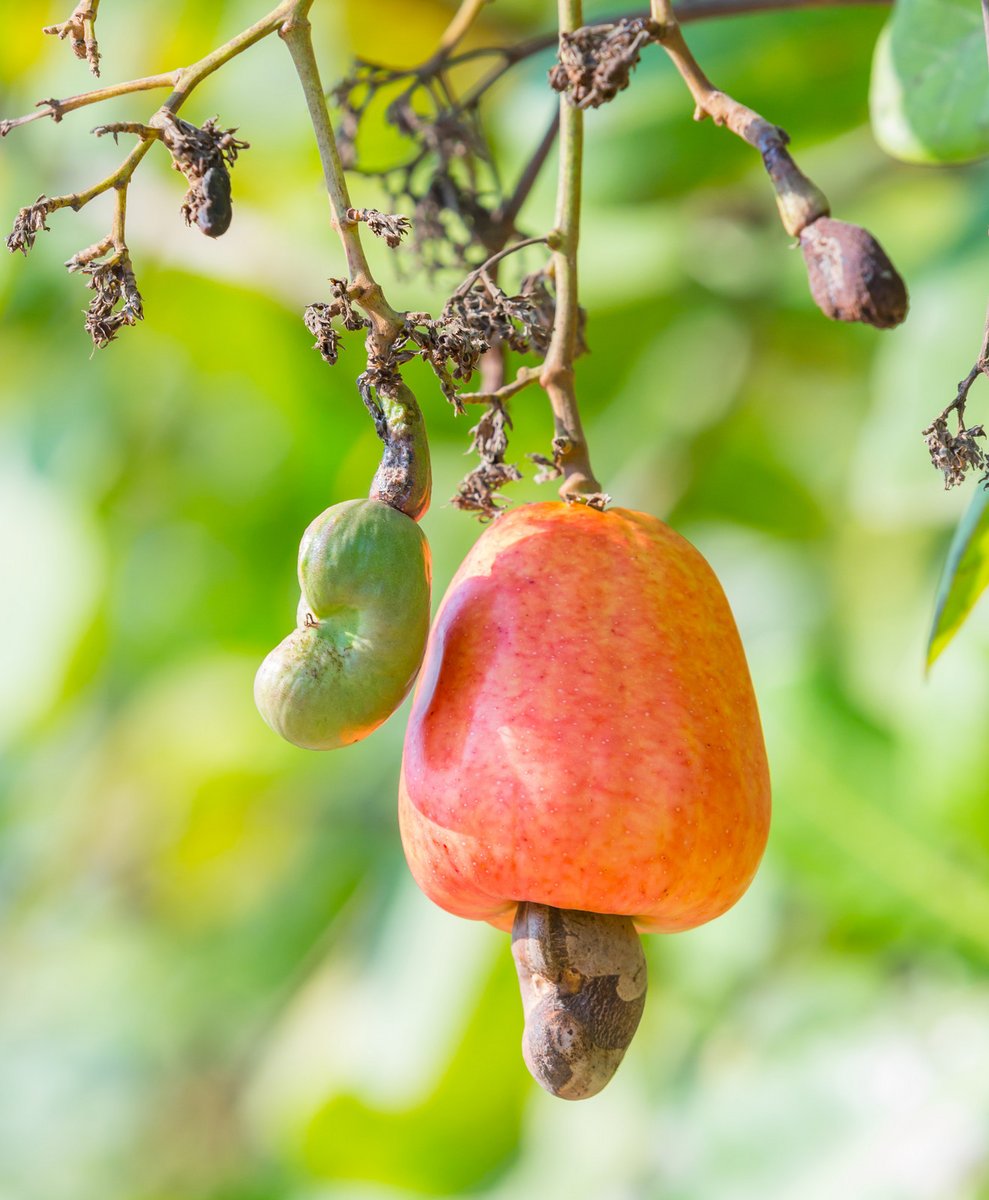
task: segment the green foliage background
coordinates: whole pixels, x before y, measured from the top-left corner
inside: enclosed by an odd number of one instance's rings
[[[738,908],[706,929],[647,941],[652,989],[641,1031],[613,1085],[576,1107],[546,1097],[529,1081],[517,1050],[522,1023],[506,936],[433,909],[404,868],[394,811],[403,714],[362,745],[324,757],[292,749],[266,731],[251,703],[255,665],[293,622],[297,537],[324,506],[366,492],[377,444],[352,385],[363,355],[353,337],[335,370],[321,364],[298,314],[342,268],[289,58],[275,39],[205,84],[183,115],[238,125],[253,147],[236,165],[234,227],[215,245],[180,223],[181,181],[154,152],[132,191],[131,239],[148,320],[94,356],[80,325],[87,293],[59,264],[105,231],[109,203],[55,216],[30,257],[0,263],[0,1195],[5,1200],[380,1200],[424,1196],[772,1199],[955,1200],[989,1196],[989,819],[989,623],[980,609],[925,680],[925,643],[940,566],[966,495],[942,494],[919,435],[978,351],[986,287],[986,167],[927,170],[890,163],[866,129],[869,58],[885,14],[873,9],[767,15],[691,28],[696,53],[718,83],[790,130],[798,161],[829,192],[836,215],[870,226],[909,279],[913,307],[906,327],[889,334],[831,325],[815,311],[753,153],[710,124],[694,126],[683,86],[654,51],[616,103],[590,116],[582,267],[591,351],[578,377],[597,470],[615,500],[663,515],[702,549],[721,576],[740,622],[764,718],[775,784],[775,825],[761,875]],[[0,212],[92,181],[122,153],[86,133],[98,120],[142,117],[156,101],[142,98],[15,131],[0,147]],[[129,5],[107,3],[100,19],[107,80],[193,61],[258,13],[253,3]],[[437,1],[318,4],[317,45],[332,79],[354,53],[403,63],[425,58],[450,9]],[[0,48],[0,113],[89,87],[84,67],[36,31],[66,13],[35,0],[11,12]],[[436,504],[426,519],[439,595],[479,528],[443,502],[467,468],[468,420],[455,420],[426,376],[416,378],[435,447]],[[508,176],[538,138],[550,111],[544,59],[520,69],[497,95],[492,124]],[[482,40],[516,37],[551,22],[550,5],[498,0]],[[514,456],[548,447],[547,406],[531,390],[515,402]],[[422,309],[443,296],[413,271],[394,282],[384,248],[374,247],[396,304]],[[551,179],[524,215],[534,233],[551,223]],[[513,489],[518,501],[549,494],[529,482]],[[379,199],[371,183],[354,181],[357,202]]]

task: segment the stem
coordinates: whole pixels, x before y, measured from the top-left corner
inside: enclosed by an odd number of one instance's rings
[[[560,446],[559,463],[564,476],[560,494],[568,498],[600,495],[601,489],[592,469],[575,393],[574,367],[579,313],[577,265],[581,195],[581,178],[583,139],[583,113],[560,96],[560,156],[555,229],[551,237],[556,298],[556,312],[550,345],[544,362],[540,381],[549,398],[554,417],[554,441]],[[572,32],[582,25],[582,0],[558,0],[560,34]]]
[[[126,188],[138,165],[153,144],[153,140],[149,139],[141,142],[131,151],[116,170],[105,178],[84,191],[47,199],[45,203],[47,212],[53,212],[65,207],[70,207],[77,211],[97,196],[113,188],[117,188],[119,192]]]
[[[467,33],[483,9],[492,0],[461,0],[460,6],[441,37],[436,52],[429,61],[438,64],[447,58],[451,52]]]
[[[38,119],[50,117],[58,123],[65,114],[86,106],[124,95],[176,85],[180,74],[178,70],[118,83],[62,99],[52,98],[37,102],[36,111],[17,118],[0,121],[0,136],[4,136],[12,129]]]
[[[311,39],[311,26],[306,16],[313,0],[305,0],[295,6],[291,15],[282,26],[280,34],[292,57],[306,100],[318,148],[331,210],[331,222],[339,236],[345,253],[351,285],[351,295],[368,314],[374,324],[374,332],[382,348],[392,343],[404,327],[404,317],[389,305],[380,286],[374,279],[362,245],[358,223],[350,219],[347,211],[352,207]]]
[[[683,0],[674,7],[674,13],[679,22],[686,23],[723,17],[748,15],[764,12],[839,7],[889,7],[894,0]],[[478,82],[462,101],[460,108],[470,108],[516,64],[557,45],[559,36],[555,33],[539,34],[513,46],[481,47],[450,58],[447,65],[453,66],[477,57],[501,56],[503,61]],[[613,24],[626,19],[634,19],[643,15],[642,7],[600,17],[597,24]]]
[[[492,387],[490,381],[482,376],[482,382],[485,390],[477,392],[466,392],[460,393],[460,398],[464,403],[487,404],[508,399],[515,395],[531,384],[539,382],[541,367],[521,367],[513,380]]]
[[[126,250],[125,233],[127,198],[127,187],[126,183],[116,184],[115,207],[111,230],[111,236],[114,248],[119,252]]]
[[[373,324],[368,338],[369,368],[377,361],[387,363],[392,346],[406,331],[406,316],[392,308],[371,271],[361,242],[359,224],[350,217],[351,203],[313,47],[308,13],[314,0],[297,0],[279,31],[291,55],[304,93],[320,156],[331,212],[331,223],[338,233],[346,256],[350,286],[347,293],[365,312]],[[384,445],[381,463],[373,480],[370,495],[418,521],[430,505],[431,471],[428,443],[422,415],[412,391],[401,382],[385,391],[378,387],[378,415],[375,422]]]
[[[956,398],[940,414],[936,421],[945,421],[952,411],[956,411],[959,435],[965,431],[965,410],[971,388],[980,375],[989,375],[989,307],[987,309],[982,346],[978,358],[966,377],[958,383]]]
[[[831,211],[825,194],[800,171],[786,147],[790,138],[785,131],[767,121],[754,111],[715,87],[706,75],[689,48],[681,31],[670,0],[651,0],[652,37],[662,46],[686,84],[696,104],[695,119],[711,118],[716,125],[724,126],[758,150],[775,189],[781,218],[787,233],[797,237],[808,224]]]
[[[278,29],[295,7],[290,0],[283,0],[271,12],[190,67],[180,71],[173,91],[162,107],[172,113],[176,113],[194,88],[205,78],[224,65],[228,61]]]
[[[463,295],[468,292],[477,280],[503,259],[518,251],[535,245],[546,244],[550,239],[546,236],[537,236],[524,239],[504,247],[492,255],[483,263],[471,272],[458,287],[453,294],[454,297]]]

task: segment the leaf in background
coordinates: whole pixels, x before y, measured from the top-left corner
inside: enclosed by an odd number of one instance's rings
[[[928,645],[927,664],[929,668],[954,636],[989,583],[989,490],[980,487],[955,532],[938,588],[936,610]]]
[[[974,0],[898,0],[890,20],[877,43],[870,90],[870,108],[873,131],[884,151],[907,162],[963,162],[989,153],[989,76],[985,33],[979,4]]]

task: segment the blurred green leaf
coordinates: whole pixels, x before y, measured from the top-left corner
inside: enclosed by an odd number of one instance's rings
[[[496,964],[483,987],[453,1057],[431,1095],[406,1110],[383,1111],[350,1094],[334,1095],[314,1116],[305,1134],[304,1157],[315,1176],[331,1179],[371,1180],[429,1194],[456,1196],[484,1186],[505,1171],[519,1152],[522,1108],[531,1087],[519,1060],[512,1055],[491,1052],[491,1046],[517,1043],[520,1019],[514,973],[508,965],[506,953]]]
[[[929,668],[955,635],[989,583],[989,490],[980,487],[955,531],[938,588],[935,614],[928,645],[927,662]]]
[[[899,0],[877,46],[871,84],[870,106],[874,133],[881,146],[893,156],[909,162],[965,162],[989,153],[989,81],[985,34],[979,5],[961,0]]]

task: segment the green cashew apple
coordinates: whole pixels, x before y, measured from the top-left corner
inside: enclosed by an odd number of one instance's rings
[[[321,750],[335,749],[362,739],[390,716],[409,691],[421,663],[429,626],[431,558],[427,540],[412,517],[376,499],[355,499],[331,506],[311,523],[301,539],[298,566],[301,594],[296,627],[263,661],[255,679],[255,701],[262,716],[274,731],[301,748]]]

